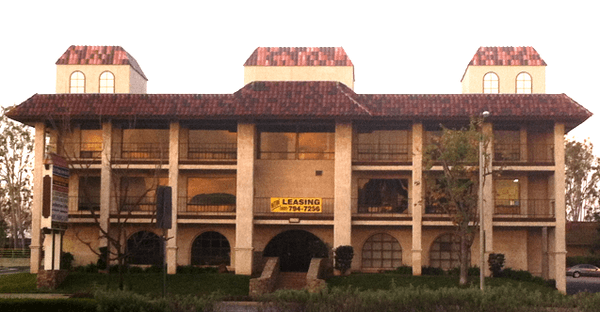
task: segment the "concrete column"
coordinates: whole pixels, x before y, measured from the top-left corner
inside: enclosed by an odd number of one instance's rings
[[[45,123],[41,122],[35,123],[34,167],[33,188],[32,218],[31,233],[31,242],[30,247],[31,251],[30,262],[30,272],[36,274],[37,274],[40,268],[41,254],[41,219],[42,209],[43,187],[44,162],[45,148],[45,136],[46,128]]]
[[[542,230],[542,240],[541,242],[542,248],[541,268],[542,270],[541,277],[545,279],[549,279],[549,275],[548,242],[548,227],[543,227]]]
[[[179,182],[179,159],[180,125],[177,121],[170,124],[169,167],[169,172],[168,177],[169,181],[169,185],[172,189],[172,220],[171,229],[168,230],[168,235],[169,239],[167,242],[166,252],[167,270],[168,274],[175,274],[177,267],[177,253],[178,249],[177,242],[177,215],[179,204]]]
[[[412,238],[412,267],[413,275],[421,275],[422,263],[422,217],[424,208],[423,201],[423,125],[420,123],[412,125],[412,186],[411,190]]]
[[[493,253],[493,216],[495,208],[493,188],[493,184],[494,184],[492,172],[493,149],[493,140],[491,140],[493,134],[492,123],[484,123],[482,131],[487,138],[490,138],[487,148],[484,152],[488,155],[488,161],[485,165],[487,174],[484,181],[483,194],[484,201],[483,201],[485,241],[485,256],[484,261],[486,264],[489,257],[489,254]],[[485,265],[484,272],[485,276],[490,276],[489,266]]]
[[[556,123],[554,127],[554,148],[555,172],[554,176],[555,196],[555,211],[556,225],[554,238],[555,240],[555,259],[554,263],[555,267],[554,271],[555,273],[554,277],[557,289],[563,293],[566,293],[566,253],[565,230],[566,217],[565,198],[565,147],[564,142],[565,126],[561,123]]]
[[[333,248],[343,245],[351,245],[351,220],[352,216],[351,201],[352,152],[352,122],[338,122],[336,125],[335,139],[334,184],[334,227]]]
[[[253,266],[253,215],[254,193],[254,162],[256,155],[256,128],[255,124],[247,123],[239,123],[237,135],[238,137],[237,155],[236,200],[236,225],[235,270],[236,274],[251,275]]]
[[[102,232],[108,233],[110,224],[109,220],[111,204],[114,204],[111,197],[112,181],[112,169],[111,167],[112,151],[113,131],[112,122],[104,122],[102,125],[102,141],[103,143],[101,159],[101,179],[100,202],[100,217],[99,219],[101,231],[100,235],[103,236]],[[106,247],[108,244],[108,240],[101,236],[99,242],[99,247]]]

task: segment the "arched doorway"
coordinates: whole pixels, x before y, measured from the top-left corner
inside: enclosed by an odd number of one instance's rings
[[[263,253],[264,257],[280,257],[280,271],[297,272],[304,272],[308,271],[311,259],[314,257],[321,258],[328,258],[328,250],[325,244],[318,237],[311,233],[303,230],[290,230],[279,234],[270,240]]]

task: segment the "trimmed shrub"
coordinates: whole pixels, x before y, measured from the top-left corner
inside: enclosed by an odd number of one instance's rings
[[[335,268],[340,271],[342,275],[346,273],[351,267],[352,260],[354,255],[353,248],[354,247],[347,245],[343,246],[339,246],[334,250],[335,258]]]
[[[427,275],[440,276],[445,274],[444,270],[440,268],[425,266],[423,266],[422,269],[422,275]]]
[[[216,303],[224,299],[220,293],[214,293],[210,295],[201,297],[190,296],[186,296],[152,297],[148,295],[142,295],[126,291],[101,292],[96,293],[95,298],[97,302],[97,312],[119,312],[123,311],[132,312],[149,312],[170,311],[174,312],[181,311],[213,311]]]
[[[73,269],[73,265],[74,257],[70,252],[64,252],[61,254],[61,258],[60,267],[62,270],[69,270]]]
[[[393,273],[403,275],[412,275],[412,267],[408,266],[401,266],[397,268],[393,271],[390,271],[390,273]]]
[[[504,266],[505,258],[504,254],[498,253],[491,253],[490,255],[489,253],[488,261],[489,267],[493,277],[499,277]]]

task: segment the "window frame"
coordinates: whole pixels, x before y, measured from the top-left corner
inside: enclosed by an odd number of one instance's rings
[[[113,94],[115,93],[116,85],[116,78],[114,74],[112,72],[108,71],[105,71],[101,73],[99,77],[99,85],[98,92],[104,94]],[[107,88],[107,86],[103,86],[103,81],[112,81],[112,92],[103,92],[103,88]],[[112,80],[106,79],[103,80],[103,76],[107,74],[111,74],[110,75],[112,78]]]
[[[402,265],[402,246],[397,238],[387,233],[375,233],[367,238],[363,244],[361,251],[361,267],[364,269],[394,269]],[[384,248],[386,244],[391,244],[389,249]],[[385,257],[386,252],[390,252],[390,257]],[[389,261],[389,266],[384,265],[386,261]],[[399,248],[398,249],[394,249],[396,243]],[[379,253],[379,257],[375,257],[377,252]],[[380,248],[376,248],[378,242]]]
[[[86,77],[84,73],[78,70],[72,72],[69,78],[69,93],[76,94],[86,93]],[[80,87],[78,82],[77,86],[73,86],[73,81],[83,81],[83,85]],[[82,78],[81,80],[80,78],[74,79],[74,77],[75,73],[76,74],[81,74]],[[74,87],[75,88],[79,91],[79,88],[81,92],[73,92]]]
[[[515,93],[518,94],[532,94],[533,92],[533,80],[531,75],[527,72],[524,71],[519,73],[515,79]],[[520,82],[524,85],[527,81],[529,83],[528,92],[526,92],[527,90],[525,87],[519,86]],[[521,80],[520,77],[527,77],[530,79],[526,80]]]
[[[327,125],[294,125],[290,126],[282,125],[263,125],[258,128],[258,138],[257,159],[262,160],[334,160],[335,156],[335,127]],[[287,151],[277,151],[265,150],[263,146],[263,133],[274,133],[289,134],[293,140],[293,152],[289,145]],[[302,143],[302,134],[317,133],[329,135],[328,141],[332,145],[327,144],[325,151],[320,151],[304,150]],[[271,154],[276,154],[273,156],[266,156]],[[317,157],[313,156],[317,153]]]
[[[486,94],[499,94],[500,92],[500,80],[498,74],[492,71],[486,73],[483,77],[483,93]],[[495,81],[494,79],[489,80],[488,77],[492,77],[493,78],[495,77]],[[493,86],[494,81],[496,84],[495,88],[494,86]],[[492,86],[488,86],[488,83],[493,85]]]

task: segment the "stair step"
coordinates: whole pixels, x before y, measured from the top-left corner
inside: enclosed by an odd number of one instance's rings
[[[303,289],[306,285],[306,272],[280,272],[278,278],[276,285],[276,289]]]

